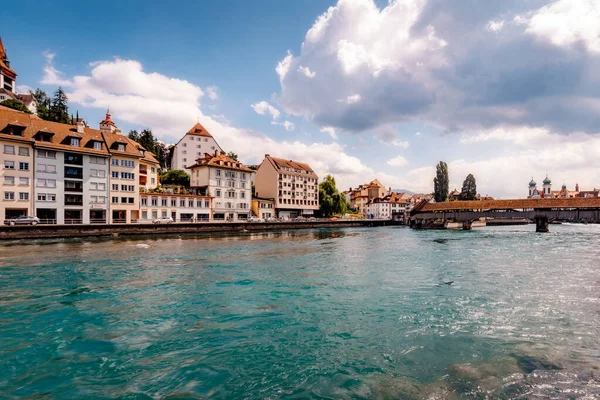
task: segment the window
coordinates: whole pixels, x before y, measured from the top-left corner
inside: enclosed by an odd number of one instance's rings
[[[112,184],[112,191],[119,191],[119,185],[117,184]]]
[[[70,143],[71,147],[72,146],[78,147],[80,142],[80,139],[78,138],[71,138]]]
[[[43,150],[37,150],[37,156],[40,158],[56,159],[56,153],[55,151]]]
[[[210,202],[209,200],[205,200],[204,202],[204,206],[205,208],[209,208],[210,206]]]
[[[243,190],[240,194],[240,198],[245,199],[245,193]]]
[[[11,176],[4,176],[3,184],[6,185],[14,185],[15,181],[15,177]]]
[[[106,189],[106,184],[104,183],[97,183],[97,190],[105,191]]]
[[[187,147],[187,145],[184,141],[183,146],[183,147]],[[185,154],[185,151],[184,152]]]
[[[37,199],[38,201],[47,202],[52,202],[56,201],[56,196],[55,194],[47,193],[40,193],[42,194],[38,194]]]
[[[112,159],[111,161],[111,165],[116,166],[120,165],[119,164],[119,160],[117,159]]]
[[[91,169],[90,172],[90,176],[93,177],[97,177],[98,172],[99,171],[95,169]]]
[[[125,145],[123,144],[118,144],[117,149],[119,151],[120,151],[124,152],[125,150]]]
[[[180,207],[185,207],[185,201],[186,200],[182,199],[180,201]]]
[[[197,200],[196,205],[197,208],[201,208],[202,206],[202,202],[201,200]]]
[[[157,206],[157,200],[156,198],[152,198],[151,203],[152,206]]]
[[[39,172],[52,173],[56,173],[56,166],[54,165],[42,164],[38,164],[37,167],[37,171]]]
[[[28,171],[29,169],[29,163],[27,162],[19,162],[19,170],[24,171]]]
[[[16,162],[12,161],[5,160],[4,163],[4,169],[10,169],[14,170],[15,168],[15,163]]]
[[[29,199],[29,193],[27,192],[20,192],[19,195],[19,200],[24,201],[30,200]]]
[[[133,197],[129,197],[128,199],[128,203],[130,204],[134,204],[135,203],[134,199],[135,200]]]
[[[187,150],[186,152],[184,149],[183,154],[187,154]]]
[[[193,206],[194,208],[194,202],[193,200],[189,200],[188,203],[188,207],[192,208]]]
[[[176,199],[171,199],[171,207],[176,207]]]
[[[29,184],[29,178],[27,177],[20,177],[19,180],[19,185],[24,186],[28,186]]]
[[[102,148],[102,143],[97,141],[93,142],[93,149],[96,150],[101,150]]]
[[[216,170],[216,176],[220,177],[221,175],[221,170]]]
[[[119,198],[117,197],[112,197],[111,202],[116,204],[119,203]]]
[[[123,204],[127,204],[128,200],[127,202],[127,197],[121,197],[121,203]]]
[[[121,179],[126,179],[131,180],[135,179],[135,175],[134,173],[122,172],[120,174]]]
[[[221,180],[220,179],[216,181],[216,185],[220,187],[221,185]]]
[[[135,166],[135,161],[131,160],[121,160],[121,166],[124,167],[129,167],[134,168]]]
[[[145,198],[141,198],[141,205],[143,206],[147,206],[147,198],[143,197]]]
[[[4,192],[4,200],[14,200],[15,198],[15,193],[13,192]]]
[[[105,178],[106,176],[106,171],[104,170],[98,170],[98,177]]]
[[[4,154],[15,154],[15,147],[12,145],[4,145]],[[14,192],[13,195],[14,197]]]
[[[167,205],[167,199],[163,199],[165,198],[161,199],[161,206],[166,207]]]
[[[201,145],[199,144],[198,143],[197,148],[201,148]]]
[[[215,197],[221,197],[221,192],[220,190],[216,190],[215,195]]]
[[[22,156],[28,156],[30,155],[29,148],[25,147],[19,147],[19,155]]]
[[[106,159],[102,157],[100,157],[90,156],[90,164],[106,165]],[[94,142],[96,145],[96,143],[100,144],[100,142]],[[95,146],[94,148],[96,149]],[[97,150],[99,150],[98,148]]]
[[[183,158],[183,161],[186,162],[188,160],[185,158]]]
[[[155,184],[155,178],[151,178],[151,184]]]
[[[115,171],[112,171],[111,174],[112,178],[117,178],[118,180],[119,176],[119,172]]]
[[[151,167],[151,172],[153,173],[157,172],[156,171],[155,167]]]

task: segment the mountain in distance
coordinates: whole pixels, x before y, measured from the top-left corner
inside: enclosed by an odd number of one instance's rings
[[[407,193],[411,195],[414,195],[415,193],[409,190],[405,189],[392,189],[392,192],[399,193]]]

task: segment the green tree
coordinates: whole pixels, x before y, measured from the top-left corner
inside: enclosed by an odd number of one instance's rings
[[[128,134],[128,138],[133,140],[139,143],[140,134],[136,131],[138,130],[130,130]]]
[[[463,184],[460,196],[460,200],[476,200],[477,191],[476,184],[476,180],[472,174],[468,174],[463,183]]]
[[[446,163],[440,160],[436,167],[436,176],[434,179],[434,197],[436,202],[443,202],[447,201],[449,190],[449,182],[448,167]]]
[[[319,185],[319,192],[320,214],[325,217],[330,217],[336,214],[344,214],[347,210],[347,205],[345,196],[337,191],[335,180],[331,175],[327,175]]]
[[[70,124],[70,120],[68,110],[68,98],[60,86],[55,92],[53,97],[50,103],[49,116],[49,120],[52,121],[66,124]]]
[[[176,185],[188,187],[190,183],[190,177],[185,171],[181,170],[170,170],[161,174],[160,177],[161,184],[166,185]]]
[[[168,169],[170,166],[170,160],[169,155],[170,151],[164,143],[160,141],[156,141],[155,148],[155,153],[154,153],[156,157],[159,162],[162,169]]]
[[[235,160],[236,161],[238,161],[238,155],[235,153],[231,151],[227,153],[227,157],[229,157]]]
[[[36,100],[37,104],[36,114],[40,118],[44,120],[50,120],[50,99],[47,97],[46,92],[38,88],[34,91],[29,93],[32,94]]]
[[[152,152],[156,157],[156,148],[155,150],[157,140],[155,138],[152,133],[151,129],[144,129],[140,134],[138,143],[140,143],[146,150]]]
[[[0,101],[0,105],[19,111],[25,112],[26,113],[31,114],[30,110],[25,105],[25,104],[18,100],[12,99],[8,99],[1,102]]]

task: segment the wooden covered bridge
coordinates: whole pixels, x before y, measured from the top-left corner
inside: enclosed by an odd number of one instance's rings
[[[470,229],[473,222],[481,219],[510,221],[511,220],[528,220],[536,223],[536,231],[541,232],[547,232],[549,223],[556,221],[565,222],[600,223],[600,198],[550,198],[546,199],[485,200],[477,201],[458,201],[439,203],[431,203],[424,201],[415,206],[411,212],[410,221],[410,226],[414,228],[430,228],[443,227],[446,222],[459,222],[463,224],[463,229]]]

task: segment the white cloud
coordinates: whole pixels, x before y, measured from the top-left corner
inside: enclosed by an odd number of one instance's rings
[[[113,118],[118,125],[120,121],[145,127],[150,127],[158,138],[166,143],[171,143],[179,139],[199,118],[203,125],[211,132],[218,142],[225,150],[237,153],[242,161],[248,164],[256,164],[261,162],[265,154],[302,161],[310,164],[320,177],[330,174],[334,175],[340,187],[354,186],[362,182],[365,177],[375,177],[374,172],[356,157],[348,155],[342,145],[335,143],[284,141],[274,140],[261,133],[232,126],[225,116],[221,115],[210,116],[201,112],[200,103],[203,93],[199,87],[189,82],[155,73],[145,72],[138,61],[115,59],[117,60],[94,62],[89,75],[60,79],[61,84],[66,83],[71,104],[79,104],[86,107],[104,110],[110,105]],[[293,124],[285,120],[282,124],[289,131]],[[272,115],[267,106],[264,112]]]
[[[534,34],[540,37],[548,39],[552,43],[558,46],[569,46],[580,41],[585,44],[590,51],[596,52],[600,52],[600,11],[600,2],[597,0],[557,0],[535,11],[528,22],[527,32]]]
[[[346,103],[349,104],[353,104],[358,103],[361,99],[361,98],[360,94],[355,94],[348,96],[346,99]]]
[[[423,133],[419,132],[415,132],[417,133],[414,135],[419,136]]]
[[[40,83],[44,84],[53,85],[63,86],[67,87],[71,84],[69,81],[62,78],[62,73],[54,67],[54,59],[56,54],[49,51],[44,51],[43,54],[46,59],[46,63],[43,69],[44,71],[44,75]]]
[[[491,32],[496,32],[500,31],[503,27],[505,22],[504,20],[499,20],[501,21],[489,21],[487,25],[486,24],[486,29]]]
[[[32,92],[36,91],[33,88],[26,85],[22,85],[18,84],[16,88],[16,93],[23,94],[27,94],[31,91]]]
[[[335,128],[331,127],[322,127],[320,130],[320,132],[328,133],[331,137],[332,139],[337,140],[338,138],[338,137],[336,133]]]
[[[295,129],[295,125],[291,122],[286,120],[287,121],[285,121],[281,123],[274,121],[272,121],[272,125],[277,125],[282,126],[286,129],[285,130],[289,132],[294,130]]]
[[[217,100],[218,98],[218,88],[215,86],[210,86],[206,88],[206,89],[208,96],[211,100]]]
[[[409,142],[407,141],[399,141],[395,140],[391,142],[393,143],[392,144],[397,147],[404,148],[402,149],[407,149],[409,146]]]
[[[261,115],[271,115],[274,120],[278,118],[280,115],[280,111],[265,101],[261,101],[259,102],[251,105],[255,112]]]
[[[301,65],[300,64],[297,71],[302,73],[307,77],[311,79],[315,77],[317,72],[311,71],[309,67],[305,67]]]
[[[408,162],[403,156],[399,155],[398,156],[387,161],[387,164],[394,167],[400,167],[404,166],[408,164]]]
[[[293,56],[291,52],[288,50],[287,54],[282,61],[278,62],[278,64],[276,67],[276,72],[278,75],[280,79],[281,84],[283,84],[283,81],[287,74],[288,73]]]

